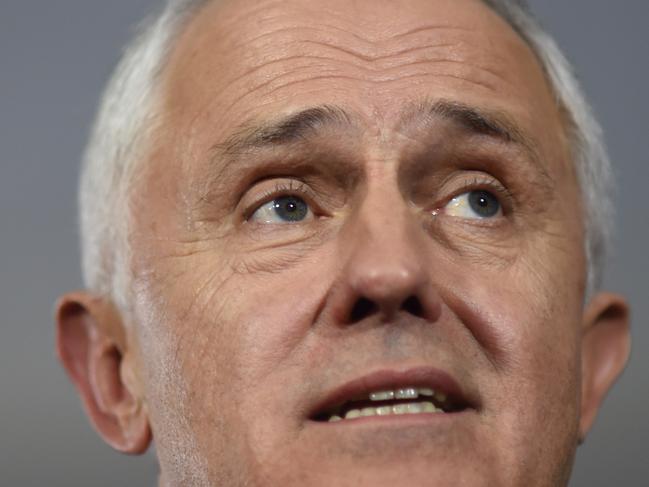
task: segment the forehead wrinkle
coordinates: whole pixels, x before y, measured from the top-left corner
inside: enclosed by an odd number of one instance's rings
[[[459,26],[452,26],[448,24],[428,24],[430,25],[419,26],[421,27],[412,28],[400,33],[393,34],[392,39],[398,39],[403,37],[407,37],[411,35],[418,34],[428,31],[435,31],[446,30],[450,29],[465,32],[473,32],[473,30],[471,29]]]
[[[343,80],[358,81],[358,78],[352,76],[340,75],[322,75],[320,76],[307,76],[303,78],[287,82],[274,87],[268,90],[265,94],[266,96],[274,94],[277,91],[290,86],[308,81],[325,79],[330,80]],[[228,113],[237,105],[249,97],[256,95],[258,91],[274,83],[277,83],[278,79],[269,79],[260,84],[260,85],[233,98],[229,105],[224,109],[224,113]],[[286,77],[292,76],[294,73],[287,73],[279,77],[280,79]],[[300,71],[299,66],[296,71]],[[291,97],[290,92],[287,96]]]
[[[407,66],[412,66],[449,63],[447,64],[455,64],[459,67],[467,66],[484,72],[502,81],[507,82],[497,71],[486,66],[477,65],[466,61],[461,61],[446,57],[431,58],[412,61],[408,60],[388,66],[373,67],[369,62],[366,66],[360,66],[326,56],[307,54],[296,54],[271,59],[248,69],[229,82],[231,84],[236,84],[245,78],[256,74],[263,70],[285,62],[304,60],[340,63],[344,63],[353,68],[377,73],[381,71],[386,72],[392,70],[401,69]],[[425,50],[451,46],[451,44],[443,44],[441,45],[411,47],[397,53],[378,57],[371,60],[371,63]],[[340,51],[362,61],[367,61],[367,58],[351,50],[315,41],[306,40],[297,42],[314,44]],[[292,72],[300,71],[304,68],[314,67],[311,64],[292,66],[291,70],[283,70],[281,74],[272,79],[265,79],[263,83],[255,88],[261,88],[285,76],[290,76]],[[379,77],[376,81],[386,81]],[[493,90],[493,86],[483,83]]]
[[[384,70],[387,72],[398,70],[402,70],[407,67],[415,67],[429,65],[433,64],[442,66],[446,64],[450,67],[455,66],[459,68],[465,67],[469,67],[478,71],[482,71],[486,73],[491,77],[495,77],[499,80],[507,83],[507,81],[491,70],[484,69],[483,67],[464,62],[446,58],[438,58],[416,61],[407,61],[390,67]],[[495,85],[487,82],[486,80],[471,79],[467,76],[463,76],[456,74],[437,72],[433,73],[427,72],[422,73],[416,73],[404,76],[398,76],[390,78],[380,78],[376,80],[379,82],[389,81],[397,79],[407,79],[414,76],[446,76],[472,83],[495,92],[498,91]]]
[[[370,81],[389,82],[399,78],[386,71],[402,69],[406,67],[424,66],[428,62],[440,65],[444,62],[450,65],[455,64],[459,68],[476,69],[501,81],[508,81],[501,74],[489,67],[471,63],[469,59],[458,60],[476,55],[475,52],[465,52],[467,41],[479,49],[485,44],[459,38],[451,43],[446,42],[430,44],[431,39],[425,39],[422,47],[421,34],[436,33],[443,31],[473,32],[473,30],[461,26],[452,26],[445,24],[429,24],[406,29],[391,36],[373,42],[356,34],[357,26],[353,25],[350,29],[338,28],[328,23],[319,28],[311,24],[308,28],[303,25],[280,26],[271,32],[258,35],[259,22],[255,22],[254,39],[264,39],[261,46],[255,47],[259,42],[245,40],[244,44],[253,44],[243,56],[244,63],[239,63],[239,69],[230,70],[235,79],[222,78],[227,87],[235,85],[247,85],[234,87],[235,91],[226,102],[241,101],[263,89],[276,84],[266,96],[274,94],[278,89],[289,87],[301,81],[307,82],[311,79],[322,79],[323,70],[328,69],[333,75],[340,66],[334,63],[343,63],[341,59],[330,59],[325,56],[320,56],[306,48],[306,55],[300,56],[301,54],[268,60],[269,56],[281,54],[282,50],[295,52],[295,45],[319,45],[326,49],[335,49],[360,61],[351,65],[357,71],[347,78],[340,74],[338,79],[348,79],[352,81]],[[282,2],[266,2],[253,8],[249,6],[244,7],[244,15],[240,8],[228,13],[227,17],[235,20],[231,22],[222,22],[218,25],[228,26],[240,39],[246,37],[244,32],[252,32],[249,20],[250,13],[256,14],[270,9],[274,16],[259,14],[262,19],[288,17],[286,12],[281,11]],[[415,53],[419,50],[432,49],[442,49],[446,47],[452,49],[450,56],[458,59],[441,59],[441,56],[427,60],[423,59],[418,62],[402,61],[397,57]],[[349,48],[345,40],[328,38],[326,43],[319,39],[300,39],[292,33],[304,30],[312,37],[314,32],[319,32],[316,37],[327,36],[331,29],[346,33],[361,41],[352,43],[355,48]],[[449,73],[440,73],[446,77],[472,83],[491,90],[497,86],[479,76],[472,76],[480,79],[472,80],[471,72],[459,73],[451,68]],[[396,51],[386,53],[394,39],[414,37],[418,45],[403,47],[403,43],[398,43]],[[228,46],[228,50],[232,55],[232,39],[224,39],[224,32],[216,33],[220,39],[219,44]],[[370,63],[396,58],[394,66],[375,66]],[[301,59],[305,60],[298,67],[292,66],[287,69],[281,69],[281,64]],[[308,67],[316,68],[320,77],[310,78]],[[282,83],[282,79],[286,79],[294,76],[301,79],[294,79],[289,83]],[[250,61],[259,61],[263,63],[251,66]],[[242,22],[244,26],[232,26],[232,24]],[[382,71],[384,75],[379,77],[373,76]],[[227,111],[231,110],[235,103],[231,103]],[[330,66],[324,67],[327,61],[331,61]],[[458,46],[459,50],[453,50],[454,45]],[[313,61],[314,66],[309,66],[309,61]],[[253,77],[248,83],[246,77]],[[370,80],[362,80],[369,75]],[[402,79],[417,77],[412,75]],[[341,19],[348,23],[349,19]],[[427,73],[433,76],[437,73]],[[358,72],[358,79],[354,78]],[[309,9],[300,9],[304,12]],[[345,46],[336,46],[341,43]],[[254,53],[261,54],[255,57]],[[304,24],[303,18],[300,23]]]
[[[408,27],[402,32],[393,32],[396,26],[393,17],[389,22],[385,22],[385,16],[369,16],[362,11],[361,2],[346,2],[345,8],[346,12],[342,13],[335,8],[326,8],[334,3],[332,2],[322,5],[318,5],[317,9],[305,7],[304,11],[308,14],[308,29],[316,28],[311,19],[322,19],[323,11],[332,17],[334,21],[350,27],[347,30],[321,21],[320,26],[334,29],[352,36],[366,44],[375,46],[402,37],[428,30],[454,30],[475,33],[475,29],[459,26],[455,26],[448,23],[431,23],[416,27]],[[441,14],[437,11],[426,15],[429,20]],[[399,15],[407,15],[413,12],[405,13],[405,9],[400,9]],[[365,30],[365,36],[358,33],[359,28]],[[417,20],[422,21],[421,16],[417,15]],[[348,11],[351,6],[352,14]],[[492,11],[485,5],[489,12]],[[374,14],[374,9],[369,13]]]
[[[402,47],[395,51],[382,54],[376,54],[370,55],[362,53],[349,47],[338,46],[333,43],[310,39],[294,41],[298,43],[312,45],[335,51],[351,57],[356,61],[360,61],[359,67],[373,73],[379,73],[408,66],[441,64],[442,63],[455,64],[459,68],[475,69],[508,84],[512,83],[501,72],[484,62],[480,63],[471,61],[469,56],[458,55],[456,51],[463,48],[469,42],[465,41],[433,43],[425,42],[410,46]],[[325,61],[330,58],[322,57]],[[383,81],[379,76],[378,81]],[[492,57],[496,55],[491,53]]]
[[[415,39],[404,47],[401,41],[393,48],[387,45],[398,39],[421,32],[442,30],[459,31],[463,34],[469,30],[460,27],[444,26],[425,26],[415,29],[403,34],[397,34],[390,38],[377,41],[369,41],[358,35],[332,25],[322,24],[321,29],[317,26],[299,26],[281,27],[244,41],[233,47],[254,51],[268,47],[270,52],[277,51],[278,44],[293,47],[301,45],[310,45],[338,52],[369,64],[379,61],[414,53],[421,51],[455,47],[459,49],[465,45],[470,44],[467,39]],[[348,42],[344,42],[339,39],[335,41],[330,38],[331,30],[337,30],[361,40],[361,44],[351,47]],[[278,34],[289,34],[287,39],[277,39]],[[324,38],[314,38],[314,33],[322,34]],[[491,68],[484,66],[483,70],[487,71]],[[308,56],[311,53],[299,53]],[[255,45],[262,41],[261,46]],[[474,42],[477,47],[482,45]]]
[[[323,56],[300,54],[295,54],[266,61],[245,71],[235,78],[230,81],[229,84],[235,84],[241,81],[245,78],[256,74],[260,71],[281,63],[300,60],[331,61],[331,58]],[[293,72],[311,66],[300,66],[302,65],[292,67]],[[272,79],[266,79],[266,83],[262,85],[262,87],[272,82]],[[282,71],[283,74],[291,74],[287,71]]]
[[[427,39],[418,46],[405,48],[397,47],[397,51],[385,53],[376,52],[380,50],[385,52],[388,43],[417,34],[426,32],[449,31],[458,31],[464,34],[473,30],[467,28],[445,24],[425,25],[394,34],[387,38],[372,40],[350,30],[328,23],[312,24],[307,25],[299,25],[281,26],[247,39],[239,32],[237,36],[241,41],[232,45],[231,49],[242,48],[248,49],[261,41],[265,41],[269,37],[273,38],[269,44],[276,48],[278,35],[304,32],[311,36],[315,33],[323,35],[325,39],[313,41],[304,36],[301,40],[298,35],[291,39],[293,43],[303,42],[316,44],[328,47],[336,47],[331,44],[331,37],[332,31],[341,33],[354,38],[360,42],[359,49],[345,48],[338,48],[343,52],[366,61],[374,61],[402,54],[412,49],[431,47],[449,47],[453,45],[460,45],[459,40],[452,43],[434,41]],[[465,38],[460,42],[466,42]],[[282,17],[278,14],[277,18]]]
[[[228,110],[237,103],[269,86],[277,85],[264,95],[271,95],[279,89],[289,87],[297,82],[322,79],[326,77],[322,75],[324,69],[332,73],[351,68],[353,75],[336,75],[337,79],[348,79],[353,81],[388,82],[402,78],[407,79],[412,76],[395,76],[389,71],[402,70],[406,67],[428,66],[448,64],[452,71],[465,71],[465,73],[421,73],[433,76],[437,74],[475,84],[496,92],[496,85],[484,78],[490,77],[508,84],[512,83],[496,70],[487,66],[474,63],[467,59],[457,59],[453,52],[444,54],[444,48],[452,48],[456,45],[461,46],[462,42],[454,43],[430,44],[401,47],[396,52],[368,55],[356,49],[336,45],[333,41],[326,42],[312,39],[290,39],[289,51],[299,54],[285,55],[280,51],[280,55],[270,59],[265,55],[260,57],[262,62],[250,67],[244,67],[245,71],[237,74],[235,78],[227,81],[227,86],[245,84],[246,78],[252,77],[260,83],[251,88],[246,86],[246,92],[230,98],[231,103]],[[316,46],[349,56],[355,62],[347,62],[339,57],[320,55],[307,48],[303,54],[298,47],[307,45]],[[277,43],[270,46],[262,46],[262,54],[265,47],[269,48],[268,52],[271,57],[277,50]],[[424,58],[427,50],[442,51],[435,57]],[[309,68],[316,70],[319,76],[312,78]],[[415,61],[399,59],[413,54]],[[291,61],[305,61],[297,65],[291,66]],[[282,79],[292,79],[290,83],[283,83]],[[289,65],[285,69],[281,69],[283,62]],[[296,28],[282,29],[287,32]],[[482,72],[486,76],[475,76]],[[274,33],[268,35],[273,37]]]
[[[315,24],[311,19],[323,17],[320,9],[317,17],[311,17],[307,25],[303,19],[296,21],[290,17],[292,12],[282,11],[280,6],[279,11],[274,17],[260,15],[261,19],[254,24],[254,29],[249,28],[248,15],[242,16],[244,25],[240,30],[237,26],[231,25],[241,20],[237,15],[234,19],[224,23],[226,27],[231,27],[226,31],[234,31],[237,42],[227,42],[229,50],[240,48],[248,50],[255,50],[255,45],[270,38],[269,44],[273,49],[277,49],[278,43],[287,43],[287,39],[282,39],[282,34],[288,34],[288,42],[312,42],[333,47],[331,38],[332,32],[339,32],[354,38],[359,41],[355,49],[339,47],[341,50],[360,59],[368,61],[374,61],[402,54],[403,49],[399,44],[396,51],[384,53],[390,43],[413,35],[431,32],[435,34],[439,31],[457,31],[466,36],[466,32],[475,33],[475,29],[447,24],[433,24],[423,25],[393,34],[388,33],[386,38],[386,29],[381,29],[382,38],[372,40],[358,33],[358,23],[351,24],[347,29],[328,23]],[[324,38],[311,41],[307,38],[301,39],[291,33],[305,31],[310,37],[316,33]],[[424,43],[429,47],[440,46],[452,46],[447,42],[440,42],[433,39],[425,39]],[[277,19],[280,25],[276,27],[272,24],[270,32],[257,33],[261,30],[270,26],[264,24]],[[467,42],[467,39],[456,39],[453,43],[457,45]],[[341,22],[349,23],[349,17],[340,17]],[[229,39],[223,39],[225,29],[220,29],[220,35],[225,42]],[[250,38],[245,34],[253,30],[254,37]],[[484,46],[483,41],[475,45]],[[327,12],[336,16],[337,12]],[[342,42],[347,47],[350,42]],[[262,5],[258,10],[264,10]],[[275,4],[271,3],[272,10]],[[420,44],[422,40],[416,39]]]
[[[300,79],[291,81],[272,88],[266,93],[272,95],[277,91],[294,85],[308,81],[327,80],[342,80],[359,81],[357,77],[341,75],[321,75],[319,76],[310,76]],[[415,74],[397,76],[385,77],[383,79],[372,81],[365,81],[369,84],[388,84],[392,82],[397,82],[403,80],[417,78],[427,78],[433,76],[431,73],[413,73]],[[492,85],[450,73],[435,73],[434,78],[449,78],[472,84],[491,91],[495,91]],[[242,100],[253,93],[244,94],[240,99]],[[271,83],[269,82],[263,84],[264,86]]]
[[[467,75],[463,75],[452,72],[437,72],[433,73],[426,71],[405,75],[398,73],[397,75],[385,72],[382,76],[375,76],[371,79],[364,79],[361,66],[349,65],[360,73],[356,76],[340,74],[320,74],[325,70],[321,65],[316,76],[306,70],[304,66],[292,66],[290,70],[282,70],[280,75],[273,77],[262,77],[263,81],[252,88],[247,88],[245,92],[231,98],[230,103],[224,108],[224,113],[229,113],[236,105],[240,104],[249,97],[258,95],[259,91],[272,86],[264,94],[267,98],[279,91],[301,83],[323,80],[345,80],[353,82],[363,82],[369,84],[387,84],[404,80],[418,78],[448,78],[471,84],[495,93],[499,92],[496,85],[480,79],[473,79]],[[469,64],[458,61],[444,59],[434,63],[439,65],[448,64],[457,65],[461,67]],[[391,69],[395,71],[408,65],[415,66],[419,64],[430,65],[432,61],[422,61],[416,63],[402,64]],[[327,68],[335,73],[339,71],[333,66]],[[270,61],[275,64],[279,64],[285,60]],[[255,68],[258,72],[267,65]],[[498,76],[488,71],[484,71],[491,76]],[[477,66],[471,66],[475,69],[481,69]],[[343,62],[338,60],[331,60],[339,63]],[[286,77],[289,81],[283,81]]]
[[[444,48],[456,46],[456,43],[427,44],[423,45],[410,46],[397,51],[384,54],[372,54],[374,55],[364,54],[351,48],[339,46],[322,41],[307,39],[294,41],[297,43],[308,44],[321,47],[339,52],[352,57],[363,62],[370,68],[372,64],[376,64],[380,61],[387,60],[408,54],[412,54],[420,51]],[[383,68],[373,68],[378,71]]]
[[[269,88],[264,93],[265,98],[273,95],[278,91],[303,83],[322,80],[343,80],[353,82],[361,82],[372,85],[387,84],[404,80],[420,78],[447,78],[452,79],[476,86],[494,93],[499,93],[497,85],[476,76],[471,77],[468,73],[459,73],[455,70],[449,69],[445,72],[431,72],[427,70],[405,75],[400,73],[405,67],[436,64],[440,66],[446,64],[452,66],[456,65],[460,68],[469,66],[474,69],[484,71],[489,77],[496,78],[503,82],[508,82],[496,73],[464,62],[447,59],[429,61],[409,62],[383,70],[383,76],[373,76],[374,79],[367,79],[363,74],[364,69],[353,64],[348,66],[355,69],[358,74],[356,76],[349,74],[322,74],[325,70],[324,66],[319,66],[318,75],[314,75],[307,70],[315,66],[292,65],[291,69],[282,70],[280,75],[273,77],[260,77],[264,80],[253,88],[247,87],[244,92],[231,96],[228,104],[223,108],[223,113],[229,113],[235,106],[239,105],[249,98],[258,95],[259,91]],[[264,65],[252,69],[257,73],[272,64],[281,64],[285,59],[271,61]],[[319,57],[297,56],[289,59],[319,60]],[[331,66],[326,68],[334,73],[339,73],[337,67]],[[234,83],[246,77],[242,75]],[[338,60],[331,60],[339,63],[343,62]]]
[[[264,41],[269,37],[275,36],[277,34],[288,33],[292,31],[305,31],[310,33],[319,32],[326,35],[331,34],[330,30],[336,31],[353,37],[359,41],[365,43],[371,43],[371,41],[355,33],[346,30],[340,27],[334,25],[321,23],[320,25],[302,26],[296,26],[280,27],[248,39],[243,39],[240,43],[233,46],[235,48],[245,48],[249,44]],[[276,43],[274,39],[272,43]]]
[[[266,24],[282,20],[288,16],[290,20],[291,12],[287,13],[283,8],[285,0],[270,2],[256,2],[254,7],[240,12],[235,8],[235,15],[228,11],[227,22],[220,22],[218,27],[214,26],[212,30],[218,32],[224,41],[229,40],[228,37],[233,38],[234,42],[230,43],[232,49],[241,48],[247,48],[250,44],[293,30],[321,31],[326,34],[331,34],[325,29],[330,29],[347,34],[362,42],[372,42],[351,31],[329,24],[321,24],[324,28],[318,29],[312,20],[322,16],[322,10],[314,11],[308,16],[310,20],[309,24],[282,26],[261,34],[257,34],[260,29],[260,24]],[[250,18],[258,18],[254,25],[254,29],[250,29]],[[224,15],[215,15],[211,23],[215,23]],[[254,37],[247,37],[246,34],[252,30]],[[340,17],[341,21],[348,21],[348,18]],[[194,30],[190,26],[185,32]],[[296,23],[291,18],[291,24]],[[277,40],[273,40],[274,45]],[[304,8],[301,13],[304,14]]]

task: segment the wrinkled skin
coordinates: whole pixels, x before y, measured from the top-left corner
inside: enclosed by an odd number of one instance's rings
[[[161,485],[339,486],[384,485],[550,486],[567,484],[576,446],[587,430],[582,402],[583,330],[595,319],[585,320],[582,206],[560,112],[533,53],[501,19],[476,0],[350,1],[221,1],[203,8],[183,31],[165,70],[161,114],[150,151],[135,180],[132,195],[132,308],[124,320],[122,373],[129,392],[151,429],[161,467]],[[475,409],[453,419],[329,424],[312,422],[308,416],[326,394],[347,381],[378,370],[404,370],[424,364],[448,372],[475,401]],[[292,138],[246,147],[238,144],[254,127],[303,110],[324,106],[337,115]],[[441,102],[466,105],[505,121],[515,136],[509,139],[421,109]],[[254,211],[280,192],[301,197],[311,209],[304,221],[263,223]],[[498,196],[503,213],[484,219],[452,213],[448,201],[478,187]],[[361,297],[374,304],[359,317],[353,311]]]

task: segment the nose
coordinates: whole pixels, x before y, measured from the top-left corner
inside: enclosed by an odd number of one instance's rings
[[[418,219],[400,198],[392,201],[382,198],[379,202],[365,204],[354,220],[349,222],[340,240],[339,253],[343,260],[341,271],[330,296],[335,318],[338,323],[345,325],[355,324],[372,317],[377,317],[384,321],[394,321],[400,313],[432,322],[438,320],[441,312],[441,300],[431,280],[431,261],[427,258],[426,243],[429,238]]]

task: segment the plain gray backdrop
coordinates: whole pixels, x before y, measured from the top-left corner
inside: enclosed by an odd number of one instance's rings
[[[4,486],[154,486],[157,472],[154,456],[126,457],[114,452],[99,439],[84,416],[78,396],[55,358],[52,310],[58,294],[81,286],[76,215],[76,188],[79,162],[100,92],[133,28],[160,0],[64,0],[46,1],[0,0],[0,484]],[[572,59],[604,127],[619,183],[616,254],[607,271],[606,287],[626,295],[632,304],[633,350],[629,366],[607,400],[591,435],[579,450],[572,487],[649,486],[649,257],[649,95],[649,2],[645,0],[533,0],[532,7]]]

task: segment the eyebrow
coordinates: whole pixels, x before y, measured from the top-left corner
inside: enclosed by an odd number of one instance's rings
[[[241,126],[224,142],[213,146],[214,151],[230,156],[259,149],[283,146],[309,139],[325,129],[345,127],[353,127],[355,117],[340,107],[329,105],[322,105],[305,109],[273,120],[261,122],[248,122]],[[518,126],[509,115],[501,111],[485,110],[456,101],[439,100],[420,102],[404,111],[400,118],[400,126],[407,126],[422,121],[432,121],[441,119],[450,122],[470,135],[485,136],[509,144],[513,144],[523,147],[530,156],[538,160],[536,145]]]
[[[505,143],[523,146],[531,155],[536,156],[536,150],[535,145],[531,139],[527,137],[512,118],[504,112],[496,110],[486,110],[455,101],[441,100],[432,102],[426,101],[419,103],[405,113],[401,119],[401,123],[407,125],[419,120],[429,120],[442,119],[448,121],[461,128],[469,134],[489,137]]]
[[[232,155],[256,149],[287,145],[307,139],[325,128],[348,126],[352,126],[352,118],[346,111],[341,108],[329,105],[322,105],[308,108],[286,116],[259,124],[246,123],[236,131],[222,144],[217,144],[214,148],[227,155]]]

